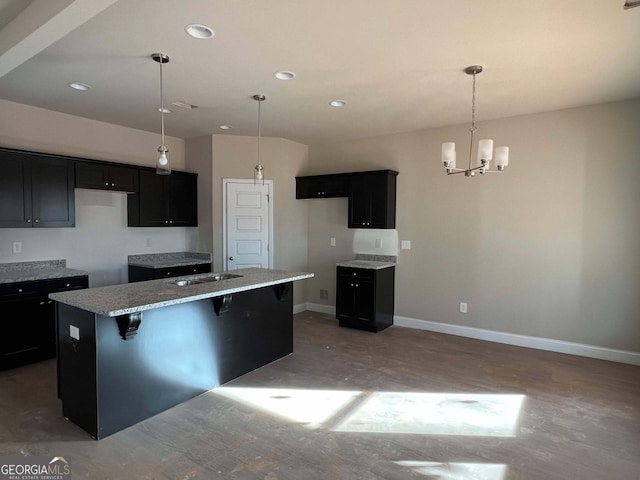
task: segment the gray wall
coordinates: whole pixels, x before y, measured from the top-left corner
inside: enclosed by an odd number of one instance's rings
[[[265,168],[265,179],[273,180],[274,216],[274,268],[288,270],[307,270],[307,205],[295,199],[295,175],[308,165],[308,146],[280,138],[261,138],[261,161]],[[223,270],[222,248],[223,244],[222,220],[223,216],[223,191],[222,187],[224,178],[253,178],[253,168],[257,160],[256,146],[257,138],[252,136],[224,135],[209,136],[186,140],[187,162],[188,169],[199,173],[199,188],[204,196],[198,203],[203,212],[208,208],[211,213],[211,228],[201,223],[201,244],[212,244],[215,271]],[[305,282],[296,282],[294,298],[294,304],[304,303],[305,297]],[[213,155],[207,164],[205,158],[210,147]]]
[[[445,175],[440,160],[440,146],[443,141],[455,141],[460,161],[469,145],[468,124],[310,147],[310,163],[304,174],[388,168],[398,170],[397,228],[401,239],[412,240],[412,250],[401,250],[396,279],[396,314],[417,319],[453,324],[640,352],[640,134],[640,100],[629,101],[481,122],[477,138],[493,138],[496,145],[510,145],[510,165],[505,173],[473,178]],[[351,239],[354,233],[346,228],[346,199],[309,200],[308,266],[317,276],[308,282],[308,302],[323,303],[318,294],[319,288],[329,289],[331,305],[335,300],[335,261],[352,258]],[[460,301],[468,302],[469,314],[458,312]],[[336,247],[328,246],[331,235],[339,239]]]
[[[0,229],[0,263],[58,259],[66,259],[69,267],[90,271],[90,287],[119,283],[127,280],[127,254],[183,251],[197,244],[197,228],[127,228],[126,223],[126,194],[76,189],[76,228]],[[62,154],[149,166],[155,165],[159,135],[11,102],[0,100],[0,145],[6,147]],[[167,137],[173,169],[184,169],[184,142],[180,139]],[[22,254],[13,254],[12,242],[22,242]]]

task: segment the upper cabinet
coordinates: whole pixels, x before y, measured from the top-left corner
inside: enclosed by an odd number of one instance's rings
[[[74,182],[74,168],[73,163],[64,158],[27,152],[0,150],[0,157],[3,173],[0,177],[0,227],[17,228],[48,227],[73,227],[75,223]]]
[[[104,162],[77,161],[75,164],[76,187],[80,188],[104,190],[134,193],[138,191],[138,174],[139,170],[137,168],[103,163]]]
[[[343,197],[348,196],[349,188],[349,182],[348,177],[341,175],[317,175],[319,176],[296,177],[296,199],[322,198]]]
[[[339,174],[296,177],[296,198],[301,199],[339,197],[349,197],[348,212],[348,228],[355,228],[395,229],[396,213],[396,179],[398,172],[391,170],[381,170],[377,171],[357,172]]]
[[[154,170],[139,170],[139,192],[128,196],[127,206],[128,210],[128,226],[134,227],[197,226],[197,174],[173,171],[170,175],[157,175]]]
[[[396,177],[398,173],[393,171],[381,171],[352,176],[349,197],[349,207],[348,228],[356,228],[394,229],[396,216]]]

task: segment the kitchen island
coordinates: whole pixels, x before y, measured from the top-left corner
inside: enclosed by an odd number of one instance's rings
[[[293,282],[312,277],[311,273],[261,269],[242,269],[218,276],[211,274],[149,281],[51,294],[50,298],[57,302],[58,378],[58,394],[62,401],[63,415],[98,439],[105,437],[291,353],[293,349]]]

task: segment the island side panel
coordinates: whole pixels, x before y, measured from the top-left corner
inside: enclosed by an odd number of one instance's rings
[[[57,302],[57,325],[58,375],[59,395],[62,401],[62,411],[64,416],[78,425],[97,439],[97,405],[96,370],[95,314],[87,311],[63,304]]]
[[[121,338],[116,318],[97,315],[98,429],[97,438],[102,438],[121,430],[284,356],[292,353],[292,281],[285,290],[290,293],[282,297],[278,294],[284,287],[265,287],[232,295],[227,310],[216,314],[216,305],[221,306],[221,297],[206,299],[144,311],[137,335],[125,341]]]

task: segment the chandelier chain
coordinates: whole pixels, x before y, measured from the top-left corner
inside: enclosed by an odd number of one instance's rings
[[[159,62],[160,66],[160,86],[161,108],[161,140],[162,146],[165,146],[164,123],[164,112],[163,89],[163,70],[162,63],[163,65],[163,60],[161,57]]]

